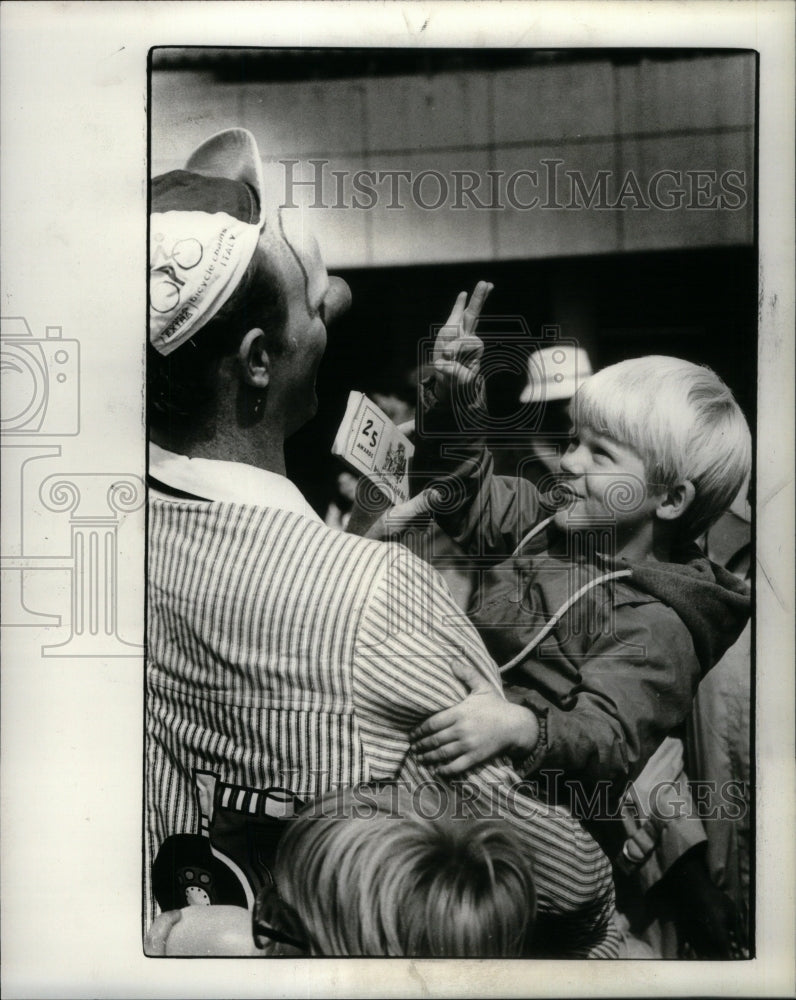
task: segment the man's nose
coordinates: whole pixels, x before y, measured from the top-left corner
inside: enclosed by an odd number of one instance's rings
[[[351,291],[344,279],[336,276],[329,276],[329,287],[324,302],[324,312],[327,326],[335,320],[347,312],[351,305],[352,299]]]

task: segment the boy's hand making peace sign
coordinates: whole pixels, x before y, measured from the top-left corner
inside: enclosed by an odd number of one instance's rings
[[[433,392],[437,401],[448,408],[456,401],[463,405],[476,401],[480,388],[480,364],[484,344],[475,334],[476,326],[487,297],[494,287],[491,283],[479,280],[468,302],[466,291],[458,295],[446,324],[440,330],[436,339],[432,358],[434,371],[432,378]]]

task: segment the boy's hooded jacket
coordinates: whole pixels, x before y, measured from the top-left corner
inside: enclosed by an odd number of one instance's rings
[[[460,502],[437,504],[436,521],[462,547],[477,567],[478,581],[467,612],[500,667],[516,657],[546,626],[553,625],[540,643],[503,675],[507,697],[534,710],[541,722],[540,742],[523,769],[531,774],[553,772],[589,791],[599,781],[610,782],[616,794],[635,778],[663,739],[687,718],[699,681],[739,636],[749,618],[751,601],[747,584],[707,559],[695,543],[685,545],[670,564],[650,560],[634,564],[610,558],[610,525],[592,526],[580,534],[563,534],[552,525],[540,527],[553,510],[528,480],[494,476],[492,456],[478,439],[457,440],[441,452],[432,437],[420,442],[415,458],[413,485],[415,492],[434,483]],[[438,429],[441,425],[433,410],[425,416],[425,428]],[[527,544],[519,545],[535,524],[541,529]],[[572,604],[571,599],[582,587],[585,592]]]

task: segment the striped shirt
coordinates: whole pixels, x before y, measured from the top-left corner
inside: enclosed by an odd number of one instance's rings
[[[410,753],[408,733],[426,717],[461,700],[467,692],[450,668],[454,659],[464,660],[501,690],[496,666],[436,572],[399,545],[361,539],[324,526],[316,517],[299,514],[296,499],[280,495],[272,507],[267,494],[242,491],[250,502],[217,501],[210,477],[198,490],[195,476],[191,489],[206,502],[150,496],[149,538],[145,881],[158,846],[169,834],[198,831],[200,821],[192,776],[195,769],[213,771],[223,781],[254,788],[285,787],[303,799],[334,787],[391,778],[416,786],[435,779]],[[534,868],[539,914],[555,918],[569,955],[615,956],[612,873],[606,858],[578,822],[565,811],[511,791],[518,778],[506,761],[495,761],[466,775],[484,811],[505,816],[523,839]],[[156,912],[146,885],[150,918]],[[180,476],[172,476],[170,485],[180,489]]]

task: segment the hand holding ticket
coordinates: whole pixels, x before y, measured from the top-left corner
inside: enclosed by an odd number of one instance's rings
[[[360,392],[352,391],[349,396],[346,411],[332,446],[332,453],[372,481],[392,504],[405,502],[409,497],[409,462],[414,453],[414,446],[409,439],[378,406]]]
[[[396,426],[378,406],[360,392],[351,391],[346,410],[332,447],[332,453],[373,482],[392,505],[404,503],[409,499],[409,462],[414,453],[414,446],[403,431],[409,429],[409,425]],[[474,333],[483,307],[494,286],[487,281],[479,281],[469,299],[466,292],[459,293],[448,320],[437,335],[433,355],[433,393],[437,401],[449,405],[453,393],[470,386],[479,374],[483,343]]]

